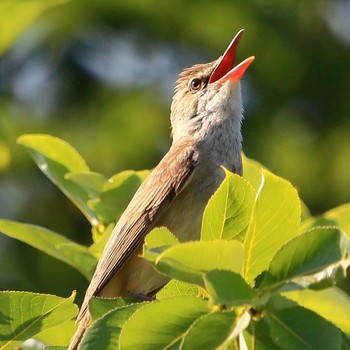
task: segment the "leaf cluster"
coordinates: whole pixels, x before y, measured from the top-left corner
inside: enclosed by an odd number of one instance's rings
[[[225,170],[226,178],[208,203],[203,216],[201,241],[180,243],[172,233],[165,228],[156,228],[146,238],[142,256],[149,261],[157,271],[171,278],[171,282],[157,294],[156,300],[149,302],[131,299],[92,299],[90,305],[92,323],[86,332],[80,345],[81,349],[314,349],[349,349],[350,319],[350,297],[335,286],[345,277],[350,260],[350,205],[345,205],[327,212],[321,217],[311,217],[299,198],[297,192],[288,181],[276,176],[256,162],[244,157],[244,176],[240,177]],[[89,247],[82,246],[59,234],[41,227],[0,219],[0,232],[20,240],[74,267],[89,279],[116,220],[148,172],[125,171],[107,179],[101,174],[91,172],[78,152],[62,140],[46,135],[24,135],[19,140],[43,172],[75,203],[91,224],[94,243]],[[47,344],[65,347],[75,328],[72,320],[78,311],[73,301],[74,295],[66,299],[51,295],[7,291],[0,293],[0,310],[3,320],[0,324],[0,349],[10,349],[33,337]]]

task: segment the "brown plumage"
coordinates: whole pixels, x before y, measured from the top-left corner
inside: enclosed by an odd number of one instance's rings
[[[171,107],[171,119],[173,142],[169,151],[139,188],[115,227],[98,263],[95,273],[88,288],[78,317],[79,327],[71,342],[69,349],[76,349],[90,320],[88,304],[92,296],[112,297],[141,294],[152,295],[169,281],[166,277],[157,273],[150,264],[139,256],[145,236],[155,227],[164,226],[174,233],[180,241],[194,240],[199,239],[203,211],[208,200],[222,182],[224,175],[221,165],[241,175],[241,134],[242,108],[239,79],[252,61],[252,56],[234,68],[235,52],[242,30],[235,37],[222,57],[215,62],[194,66],[183,71],[180,75]]]

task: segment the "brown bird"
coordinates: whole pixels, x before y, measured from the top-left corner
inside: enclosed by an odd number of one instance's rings
[[[241,134],[242,110],[240,79],[255,57],[250,57],[234,67],[235,53],[243,31],[242,29],[230,43],[223,56],[211,63],[196,65],[183,71],[178,79],[171,107],[172,145],[168,152],[139,188],[117,223],[105,247],[85,296],[77,321],[79,324],[78,329],[71,341],[69,349],[76,349],[90,320],[88,301],[94,296],[111,297],[134,295],[153,295],[168,282],[168,278],[157,273],[151,265],[140,257],[145,236],[155,227],[166,226],[181,242],[199,239],[203,212],[206,204],[224,178],[223,166],[238,174],[242,174],[241,148],[242,138]]]

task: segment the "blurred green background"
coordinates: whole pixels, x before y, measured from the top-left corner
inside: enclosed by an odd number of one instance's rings
[[[141,169],[154,167],[170,146],[169,109],[175,80],[182,69],[191,65],[216,59],[224,50],[237,31],[242,28],[246,30],[238,51],[238,61],[255,54],[256,59],[245,75],[242,84],[246,118],[243,127],[245,153],[292,182],[314,215],[350,200],[350,2],[345,0],[277,1],[273,0],[225,1],[187,1],[183,0],[153,1],[138,0],[100,1],[38,0],[26,1],[10,0],[0,2],[0,217],[40,225],[65,235],[81,243],[90,244],[90,227],[81,214],[40,171],[21,147],[16,144],[16,138],[25,133],[48,133],[62,138],[72,144],[86,160],[91,169],[110,176],[124,169]],[[88,282],[71,268],[19,242],[0,235],[0,289],[27,290],[68,296],[73,289],[78,289],[80,301]]]

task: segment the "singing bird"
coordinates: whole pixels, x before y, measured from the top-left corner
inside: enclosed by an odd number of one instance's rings
[[[242,175],[241,147],[242,142],[241,129],[243,114],[240,83],[240,79],[254,59],[253,55],[235,66],[236,49],[243,32],[241,29],[236,35],[222,56],[214,62],[195,65],[183,71],[178,80],[171,106],[172,145],[164,157],[141,185],[117,223],[104,249],[86,293],[78,318],[78,329],[71,341],[69,350],[76,349],[90,320],[89,301],[93,296],[108,297],[144,295],[152,296],[168,282],[168,278],[156,272],[150,264],[140,256],[145,236],[155,227],[166,227],[178,238],[180,242],[199,239],[203,212],[206,204],[225,177],[222,167]]]

